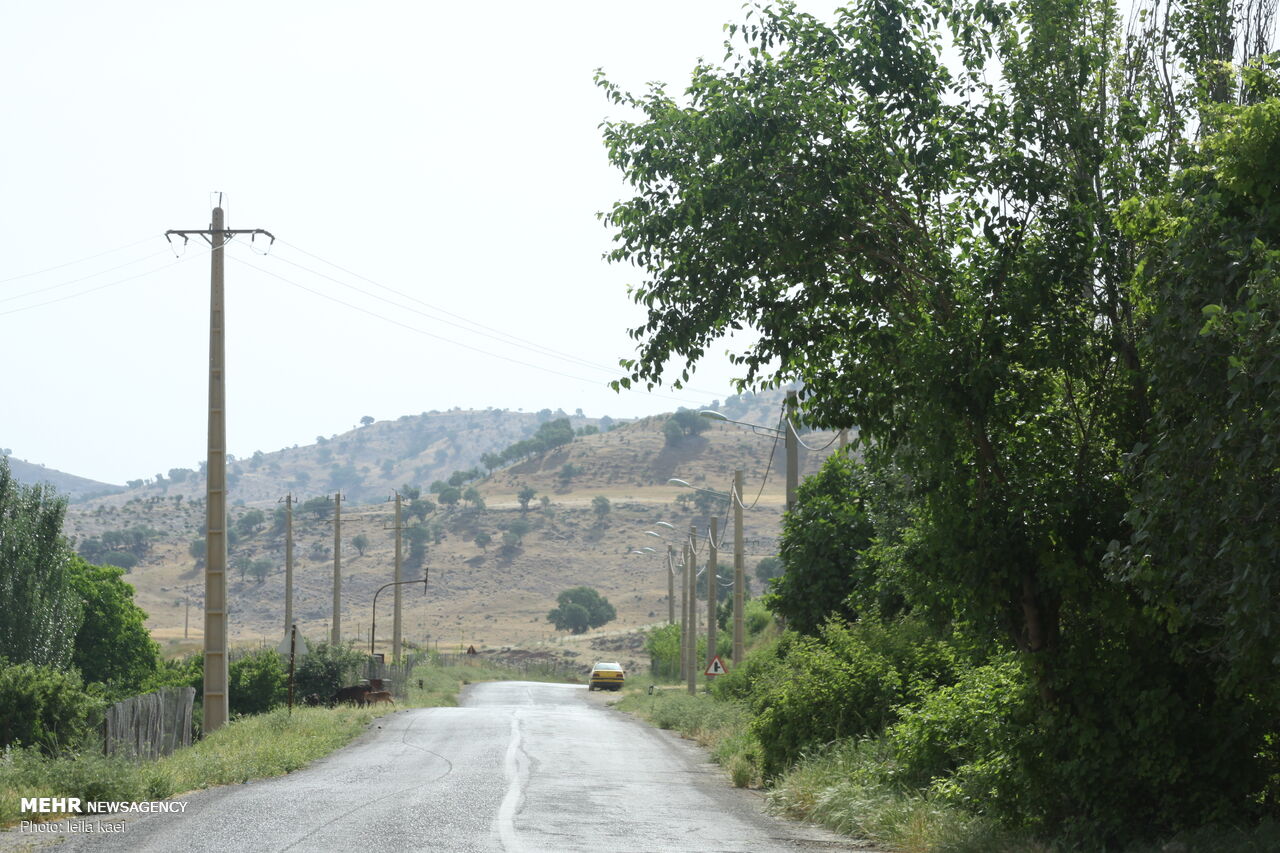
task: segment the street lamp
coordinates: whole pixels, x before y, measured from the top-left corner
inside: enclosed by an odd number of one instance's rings
[[[370,656],[372,657],[374,653],[374,647],[376,635],[376,606],[378,595],[384,590],[390,587],[398,587],[407,584],[423,583],[424,595],[426,594],[428,580],[426,570],[424,570],[424,578],[404,581],[393,581],[383,585],[376,591],[373,600],[373,610],[371,622],[370,641]]]

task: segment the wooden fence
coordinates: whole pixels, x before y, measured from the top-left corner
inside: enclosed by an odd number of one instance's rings
[[[177,749],[192,744],[192,712],[195,689],[189,686],[164,688],[158,691],[133,697],[111,705],[107,710],[103,725],[104,752],[109,755],[122,755],[150,759],[169,754]]]

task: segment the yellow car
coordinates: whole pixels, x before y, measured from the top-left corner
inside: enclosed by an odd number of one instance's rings
[[[593,666],[588,685],[588,690],[602,689],[621,690],[624,682],[625,674],[623,668],[617,662],[597,662]]]

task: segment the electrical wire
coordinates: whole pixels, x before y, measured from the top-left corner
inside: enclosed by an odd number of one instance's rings
[[[604,372],[616,377],[617,369],[600,366],[571,355],[565,354],[541,345],[494,330],[495,334],[471,328],[462,324],[395,301],[316,270],[302,265],[278,255],[274,255],[275,259],[304,271],[405,311],[508,345],[530,350],[538,354],[552,357],[583,367]],[[412,296],[378,285],[405,299],[425,304]],[[433,306],[427,306],[442,313],[451,314]],[[480,326],[472,321],[465,322]],[[266,256],[266,252],[259,255]],[[482,329],[489,329],[481,325]]]
[[[0,303],[8,302],[26,297],[48,292],[82,282],[130,266],[147,261],[159,256],[170,254],[166,248],[155,253],[136,259],[78,278],[0,298]]]
[[[799,445],[810,451],[818,452],[828,449],[839,437],[839,430],[835,434],[827,444],[817,448],[812,447],[806,443],[800,438],[799,434],[795,432],[794,425],[791,425],[792,432]]]
[[[507,339],[504,343],[526,346],[561,359],[616,375],[617,368],[600,365],[484,324],[383,284],[317,255],[280,238],[277,242],[354,277],[408,300],[477,328],[465,330],[489,337],[497,335]],[[719,392],[685,386],[683,390],[710,396],[717,396]],[[457,326],[457,324],[441,318],[432,317],[438,321]],[[475,331],[482,328],[485,332]]]
[[[25,278],[38,275],[71,266],[131,248],[156,238],[152,235],[132,243],[92,255],[76,260],[66,262],[35,271],[0,279],[0,284],[3,284]]]
[[[570,374],[545,366],[496,353],[424,330],[307,286],[258,265],[232,255],[228,255],[229,259],[311,294],[412,332],[462,348],[524,367],[531,368],[566,378],[597,385],[596,380]],[[635,393],[647,393],[651,396],[687,403],[692,401],[687,399],[633,389],[622,389]]]
[[[178,263],[184,262],[188,258],[182,257],[171,263],[167,263],[163,266],[159,267],[99,285],[91,288],[38,303],[4,311],[0,311],[0,316],[6,316],[70,300],[141,278],[169,269]],[[199,257],[199,255],[194,255],[190,257]]]

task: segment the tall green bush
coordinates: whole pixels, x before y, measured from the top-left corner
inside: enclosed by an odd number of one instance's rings
[[[229,707],[233,714],[251,714],[264,713],[285,702],[287,695],[287,673],[282,665],[280,655],[272,649],[260,649],[230,662],[229,667]]]
[[[0,657],[0,748],[18,744],[37,748],[47,755],[82,746],[95,731],[101,720],[105,702],[101,697],[86,691],[78,672],[52,669],[28,663],[7,663]]]

